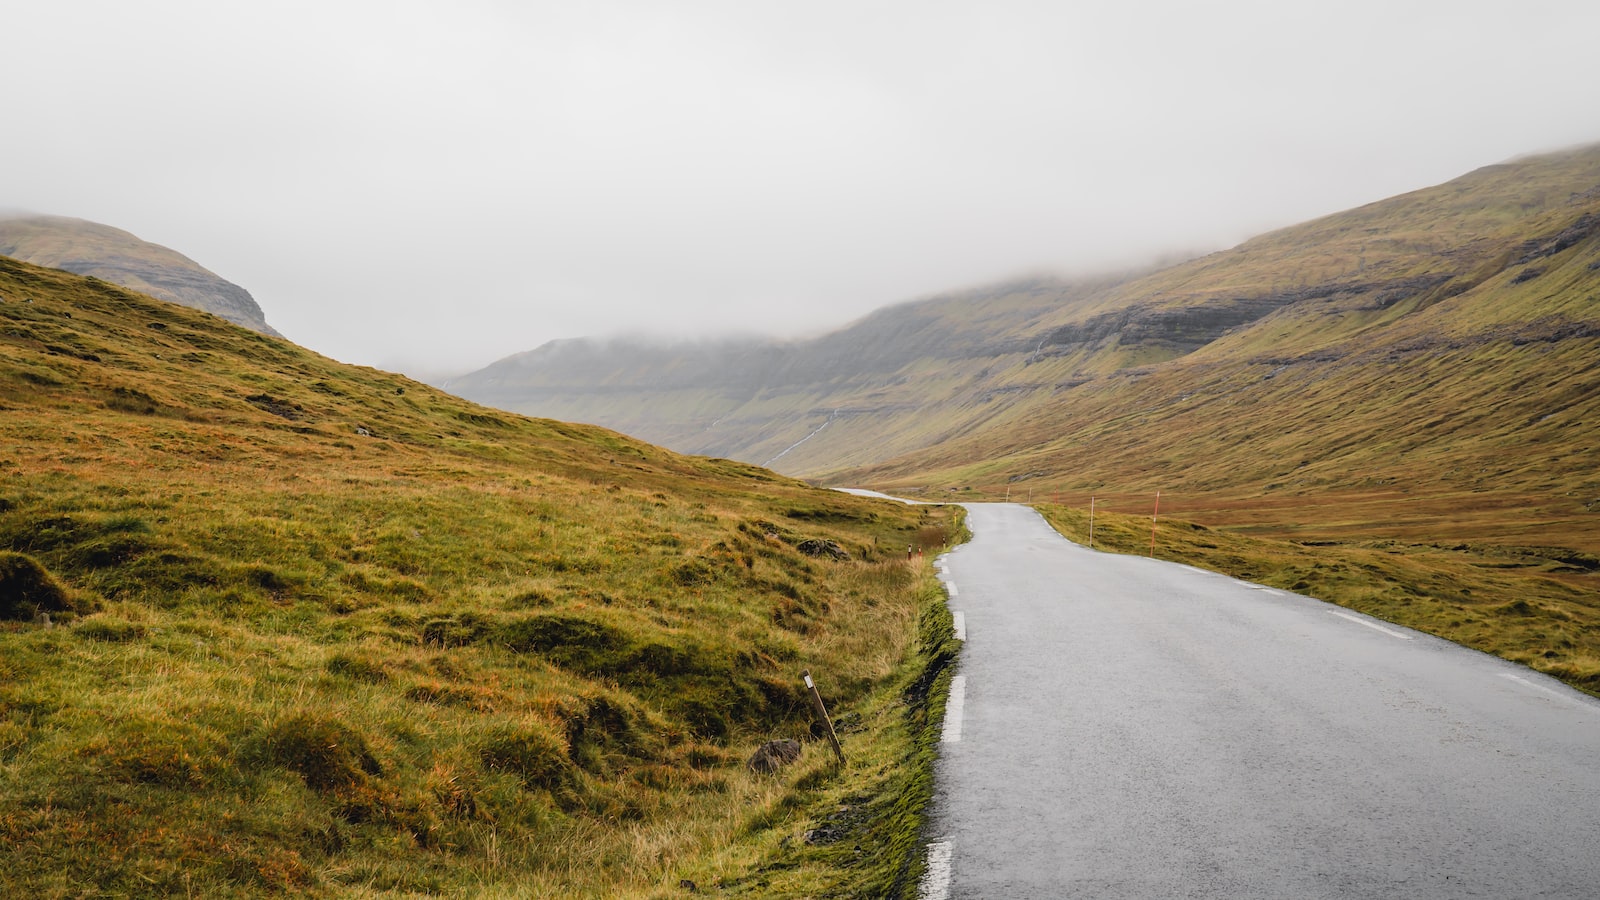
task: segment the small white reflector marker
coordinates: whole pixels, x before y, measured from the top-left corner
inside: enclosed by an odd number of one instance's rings
[[[812,677],[808,674],[804,676],[804,683],[808,689],[813,689],[815,686]]]

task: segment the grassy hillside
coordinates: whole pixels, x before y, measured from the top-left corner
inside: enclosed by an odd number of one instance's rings
[[[396,375],[340,365],[277,339],[107,284],[0,258],[0,890],[14,896],[486,894],[492,896],[887,895],[906,889],[916,808],[927,796],[928,723],[938,714],[933,678],[950,653],[936,586],[904,548],[949,540],[947,513],[819,491],[742,463],[679,456],[611,432],[489,411]],[[810,715],[797,673],[813,670],[843,730],[850,765],[835,769],[816,743],[778,776],[755,776],[742,762],[766,738],[806,736]],[[807,554],[806,540],[834,542],[849,558]]]
[[[1600,186],[1600,149],[1561,157],[1535,159],[1255,241],[1190,267],[1185,283],[1192,294],[1263,287],[1294,240],[1304,241],[1300,258],[1335,252],[1342,235],[1405,234],[1425,212],[1450,208],[1440,198],[1472,197],[1473,216],[1444,217],[1429,252],[1369,265],[1370,281],[1325,281],[1296,300],[1181,357],[1092,377],[1072,377],[1068,365],[1045,361],[1031,366],[1056,388],[1026,392],[997,413],[995,427],[848,477],[907,489],[916,484],[994,493],[1016,483],[1042,491],[1165,491],[1174,509],[1211,522],[1321,538],[1375,537],[1549,545],[1600,552],[1600,482],[1589,428],[1600,418]],[[1546,188],[1551,169],[1568,185],[1591,185],[1584,193]],[[1176,284],[1177,273],[1152,276]]]
[[[1181,296],[1194,303],[1263,301],[1272,312],[1163,362],[1089,375],[1063,355],[1011,370],[1036,385],[999,404],[990,427],[887,463],[835,474],[838,480],[942,497],[997,497],[1042,501],[1053,520],[1081,539],[1091,497],[1104,513],[1152,512],[1158,490],[1164,514],[1209,527],[1165,529],[1156,552],[1344,604],[1540,668],[1590,691],[1600,690],[1600,481],[1593,431],[1600,418],[1600,149],[1494,167],[1449,184],[1276,234],[1144,280],[1145,297]],[[1286,265],[1316,260],[1323,266],[1283,294]],[[1132,544],[1143,551],[1149,538],[1148,520]]]
[[[32,263],[99,278],[161,299],[210,312],[243,326],[266,334],[276,335],[253,297],[244,289],[220,277],[174,250],[147,242],[123,230],[85,220],[61,216],[21,215],[0,217],[0,254]]]
[[[1431,444],[1455,443],[1451,465],[1464,470],[1488,450],[1477,429],[1500,426],[1477,411],[1536,383],[1567,377],[1594,318],[1594,239],[1600,224],[1600,146],[1492,166],[1440,185],[1260,237],[1233,249],[1155,271],[1081,282],[1027,281],[892,307],[831,335],[799,344],[717,349],[714,361],[699,348],[588,347],[581,353],[534,352],[503,361],[450,387],[476,399],[523,411],[551,411],[653,437],[669,445],[770,464],[781,471],[840,480],[879,478],[904,488],[929,469],[942,472],[927,483],[993,492],[1008,479],[1043,472],[1055,486],[1086,488],[1143,471],[1163,472],[1172,487],[1254,491],[1284,451],[1325,468],[1322,478],[1348,484],[1353,462],[1341,456],[1345,415],[1366,406],[1353,425],[1363,447],[1384,447],[1382,409],[1448,371],[1455,382],[1436,392],[1435,415],[1451,416],[1450,434],[1434,434]],[[1260,425],[1304,435],[1307,447],[1262,446],[1241,483],[1236,460],[1181,448],[1192,429],[1177,427],[1164,455],[1124,458],[1120,444],[1111,469],[1083,472],[1074,433],[1147,420],[1164,430],[1169,406],[1247,392]],[[1519,350],[1503,361],[1480,346],[1498,339],[1520,348],[1557,348],[1557,358]],[[1319,394],[1349,390],[1351,404],[1338,408],[1302,396],[1313,381]],[[1456,355],[1428,372],[1420,359],[1442,353]],[[1236,416],[1228,402],[1216,401],[1205,411]]]
[[[585,394],[579,372],[565,411],[627,428],[673,417],[694,426],[682,439],[823,481],[942,499],[1032,499],[1078,517],[1095,497],[1120,513],[1148,512],[1159,490],[1164,512],[1262,547],[1222,553],[1191,545],[1186,552],[1236,574],[1306,581],[1308,591],[1527,662],[1594,690],[1600,648],[1591,637],[1600,605],[1600,476],[1593,432],[1600,419],[1600,145],[1489,166],[1455,180],[1255,238],[1235,248],[1154,271],[1074,284],[1038,280],[895,307],[791,351],[790,380],[743,376],[740,396],[652,381],[647,363]],[[1307,578],[1294,553],[1360,578]],[[524,367],[555,384],[562,368]]]

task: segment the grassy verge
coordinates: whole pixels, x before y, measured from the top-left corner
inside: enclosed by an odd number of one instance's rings
[[[919,567],[917,637],[915,650],[880,693],[835,715],[847,764],[835,765],[825,743],[818,743],[784,795],[757,815],[768,831],[763,840],[767,858],[743,874],[716,883],[730,897],[914,898],[923,867],[921,828],[933,790],[933,768],[953,664],[958,648],[943,591],[927,567]]]
[[[1345,542],[1296,542],[1247,537],[1180,520],[1162,519],[1155,528],[1154,555],[1325,600],[1530,666],[1600,696],[1600,603],[1592,583],[1597,560],[1565,550],[1400,543],[1395,541]],[[1094,545],[1097,549],[1143,555],[1151,551],[1151,518],[1097,511],[1094,521]],[[1077,543],[1089,543],[1089,511],[1082,508],[1043,504],[1036,507],[1057,530]]]

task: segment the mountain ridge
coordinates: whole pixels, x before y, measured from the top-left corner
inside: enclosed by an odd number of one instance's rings
[[[0,214],[0,255],[89,277],[94,277],[165,300],[209,312],[249,329],[274,336],[282,336],[267,323],[262,309],[246,289],[229,282],[175,250],[143,240],[125,230],[79,218],[25,213]]]
[[[1261,235],[1228,249],[1160,269],[1091,281],[1033,280],[890,307],[788,352],[806,359],[785,365],[810,377],[785,382],[746,368],[737,378],[696,389],[667,377],[696,366],[694,359],[610,369],[605,377],[587,380],[522,360],[538,389],[519,396],[513,373],[499,364],[451,385],[469,397],[530,413],[547,402],[565,418],[595,421],[690,452],[734,457],[813,479],[906,491],[953,490],[995,498],[1016,481],[1059,491],[1168,489],[1190,499],[1195,513],[1264,527],[1269,517],[1242,509],[1275,496],[1278,512],[1311,494],[1266,472],[1285,459],[1319,468],[1321,489],[1343,491],[1377,467],[1387,428],[1409,433],[1413,424],[1379,409],[1386,396],[1412,398],[1427,421],[1443,420],[1419,447],[1456,468],[1490,466],[1508,454],[1540,477],[1502,487],[1453,485],[1423,506],[1469,535],[1482,535],[1513,490],[1547,483],[1579,494],[1592,489],[1577,470],[1544,460],[1475,410],[1561,403],[1557,381],[1585,382],[1600,303],[1600,144],[1526,157],[1476,170],[1453,180]],[[1196,385],[1210,385],[1230,418],[1214,428],[1235,435],[1231,446],[1214,441],[1194,416],[1165,438],[1166,414],[1197,396]],[[1551,510],[1539,539],[1600,547],[1600,529],[1540,492],[1537,508]],[[1566,455],[1583,449],[1574,431],[1546,437]],[[1123,455],[1112,460],[1075,436],[1090,433]],[[1478,511],[1458,522],[1438,510],[1461,502]],[[1365,526],[1402,527],[1374,506]],[[1430,355],[1451,357],[1458,371],[1427,364]],[[1105,421],[1119,422],[1127,438],[1109,439]],[[1442,388],[1419,396],[1407,379]],[[1319,396],[1338,413],[1320,418]],[[852,354],[889,361],[851,364]],[[1600,420],[1587,397],[1573,401]],[[1337,387],[1364,384],[1364,397]]]

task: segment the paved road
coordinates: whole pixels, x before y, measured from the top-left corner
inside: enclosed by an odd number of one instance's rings
[[[1315,898],[1600,897],[1600,703],[1528,669],[1326,604],[1170,563],[1098,553],[1060,539],[1035,512],[1015,504],[969,506],[975,539],[943,560],[968,637],[958,669],[965,695],[941,751],[924,896],[960,898]]]

